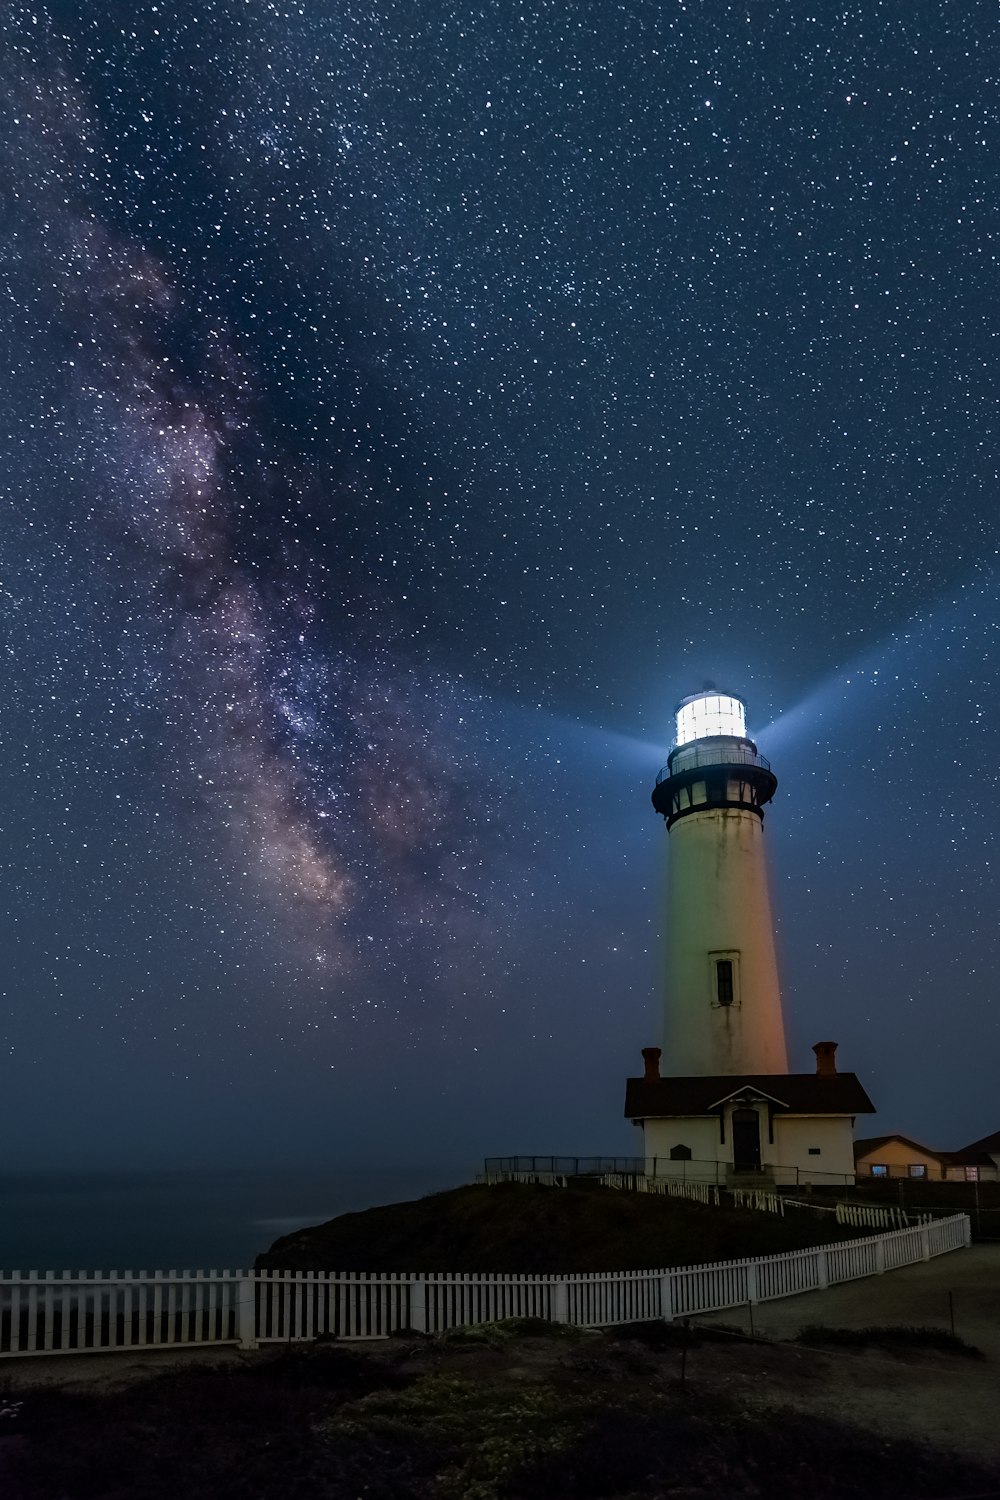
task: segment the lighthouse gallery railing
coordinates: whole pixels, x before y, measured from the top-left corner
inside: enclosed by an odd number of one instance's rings
[[[754,750],[737,744],[730,744],[723,748],[694,745],[681,747],[679,758],[672,767],[666,766],[657,773],[656,786],[678,771],[724,765],[750,765],[770,770],[770,761]]]
[[[663,1269],[566,1275],[384,1274],[271,1271],[67,1272],[0,1272],[0,1356],[87,1353],[212,1344],[237,1344],[247,1349],[266,1342],[333,1338],[378,1339],[404,1329],[432,1332],[517,1316],[595,1326],[706,1313],[792,1295],[891,1270],[969,1245],[971,1221],[964,1214],[931,1223],[866,1238],[765,1257]]]

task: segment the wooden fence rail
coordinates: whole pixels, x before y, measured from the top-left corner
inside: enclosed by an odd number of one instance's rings
[[[430,1333],[511,1317],[533,1317],[590,1326],[693,1315],[784,1297],[891,1270],[969,1245],[969,1216],[958,1215],[881,1235],[767,1257],[654,1270],[554,1275],[400,1273],[384,1274],[269,1271],[67,1272],[0,1272],[0,1357],[93,1352],[212,1343],[254,1347],[260,1343],[311,1340],[319,1336],[349,1339],[379,1339],[406,1328]]]

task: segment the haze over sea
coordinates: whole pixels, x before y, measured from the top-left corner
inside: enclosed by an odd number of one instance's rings
[[[339,1214],[420,1196],[473,1180],[474,1166],[455,1163],[450,1167],[348,1168],[279,1168],[129,1172],[0,1172],[0,1270],[242,1269],[281,1235]]]

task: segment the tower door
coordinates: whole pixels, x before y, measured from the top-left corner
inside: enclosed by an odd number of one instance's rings
[[[732,1118],[733,1153],[735,1171],[759,1171],[761,1166],[760,1135],[760,1127],[759,1116],[756,1110],[748,1108],[734,1110]]]

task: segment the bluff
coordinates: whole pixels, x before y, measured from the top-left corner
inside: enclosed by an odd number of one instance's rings
[[[580,1184],[559,1188],[531,1184],[510,1183],[493,1186],[465,1186],[414,1200],[345,1214],[278,1238],[256,1261],[258,1269],[333,1271],[565,1273],[666,1267],[772,1254],[853,1237],[835,1224],[832,1215],[793,1209],[786,1218],[766,1213]]]

